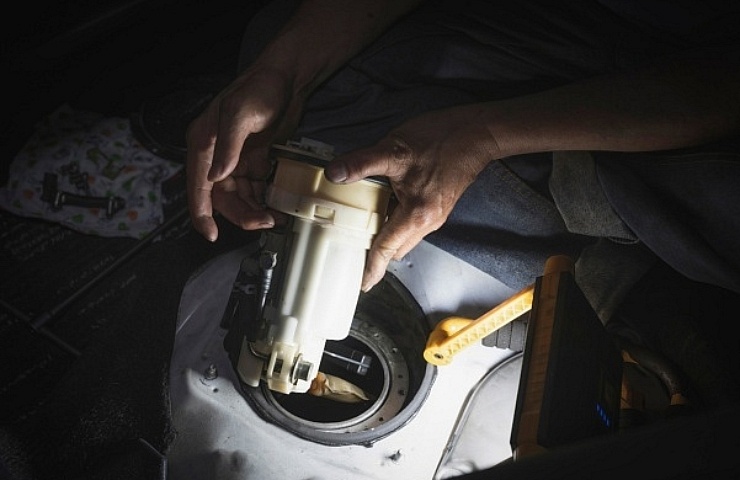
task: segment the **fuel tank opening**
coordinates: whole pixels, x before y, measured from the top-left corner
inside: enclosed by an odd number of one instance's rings
[[[275,401],[291,414],[312,422],[340,422],[347,421],[362,415],[371,408],[371,404],[382,398],[388,389],[388,383],[383,365],[374,349],[356,337],[356,332],[351,331],[349,337],[341,341],[327,341],[326,351],[331,351],[337,344],[351,348],[355,352],[359,352],[369,359],[367,371],[364,375],[354,371],[350,371],[333,362],[331,355],[325,354],[322,358],[322,375],[342,380],[362,393],[362,398],[355,394],[352,402],[341,401],[342,395],[337,399],[325,395],[321,396],[313,394],[274,394]],[[408,377],[408,370],[401,358],[398,364],[402,371],[397,373],[402,379]]]
[[[426,362],[422,356],[429,328],[422,309],[396,277],[388,272],[384,279],[369,292],[360,295],[349,334],[344,340],[328,340],[321,362],[320,371],[353,384],[367,394],[368,399],[352,403],[301,393],[285,394],[271,390],[262,382],[257,388],[242,384],[242,392],[252,407],[262,418],[283,428],[302,438],[327,445],[371,444],[401,428],[410,421],[425,401],[436,376],[436,367]],[[363,358],[362,369],[344,360],[334,352],[352,352],[352,358]]]

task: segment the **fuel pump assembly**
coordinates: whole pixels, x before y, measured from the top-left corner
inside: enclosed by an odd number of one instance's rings
[[[288,224],[265,231],[254,254],[244,259],[221,324],[229,327],[230,354],[241,381],[254,388],[264,381],[270,390],[284,394],[308,392],[318,375],[327,340],[342,340],[349,334],[358,301],[367,250],[385,220],[392,192],[386,181],[371,178],[345,185],[329,182],[324,175],[324,167],[332,158],[331,149],[310,141],[273,146],[274,174],[268,186],[265,200],[268,207],[289,215]],[[367,357],[351,350],[332,353],[349,368],[366,369]]]

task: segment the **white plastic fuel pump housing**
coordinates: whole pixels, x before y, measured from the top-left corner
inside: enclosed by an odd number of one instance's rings
[[[263,380],[270,390],[282,393],[305,393],[318,373],[327,340],[341,340],[348,336],[358,302],[367,252],[375,235],[385,221],[392,192],[387,183],[379,179],[366,179],[346,185],[333,183],[324,178],[324,167],[332,158],[331,151],[314,147],[319,144],[304,141],[273,146],[272,154],[275,165],[274,175],[266,194],[266,205],[290,216],[289,226],[267,230],[262,234],[257,262],[261,285],[250,290],[260,290],[258,305],[242,342],[236,369],[242,381],[249,386],[257,386]]]

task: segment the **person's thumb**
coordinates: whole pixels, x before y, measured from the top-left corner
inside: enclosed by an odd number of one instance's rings
[[[395,150],[389,142],[380,142],[374,146],[356,150],[340,155],[330,162],[325,169],[325,175],[328,180],[335,183],[351,183],[372,176],[390,177],[399,174],[399,164],[394,157]]]

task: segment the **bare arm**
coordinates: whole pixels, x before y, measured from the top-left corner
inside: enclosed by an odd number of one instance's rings
[[[737,48],[721,51],[699,52],[663,61],[641,71],[603,76],[535,94],[502,101],[466,105],[430,112],[404,123],[374,146],[338,157],[325,171],[331,181],[348,183],[373,175],[388,176],[400,203],[374,241],[369,254],[362,288],[367,290],[381,279],[391,259],[400,259],[425,236],[442,225],[463,193],[490,161],[518,154],[563,150],[648,151],[692,146],[712,141],[731,134],[740,134],[740,55]]]
[[[666,60],[640,71],[604,76],[533,95],[490,104],[486,124],[500,151],[498,157],[540,151],[579,150],[646,151],[686,147],[708,142],[740,131],[740,52],[736,49],[697,52]]]

